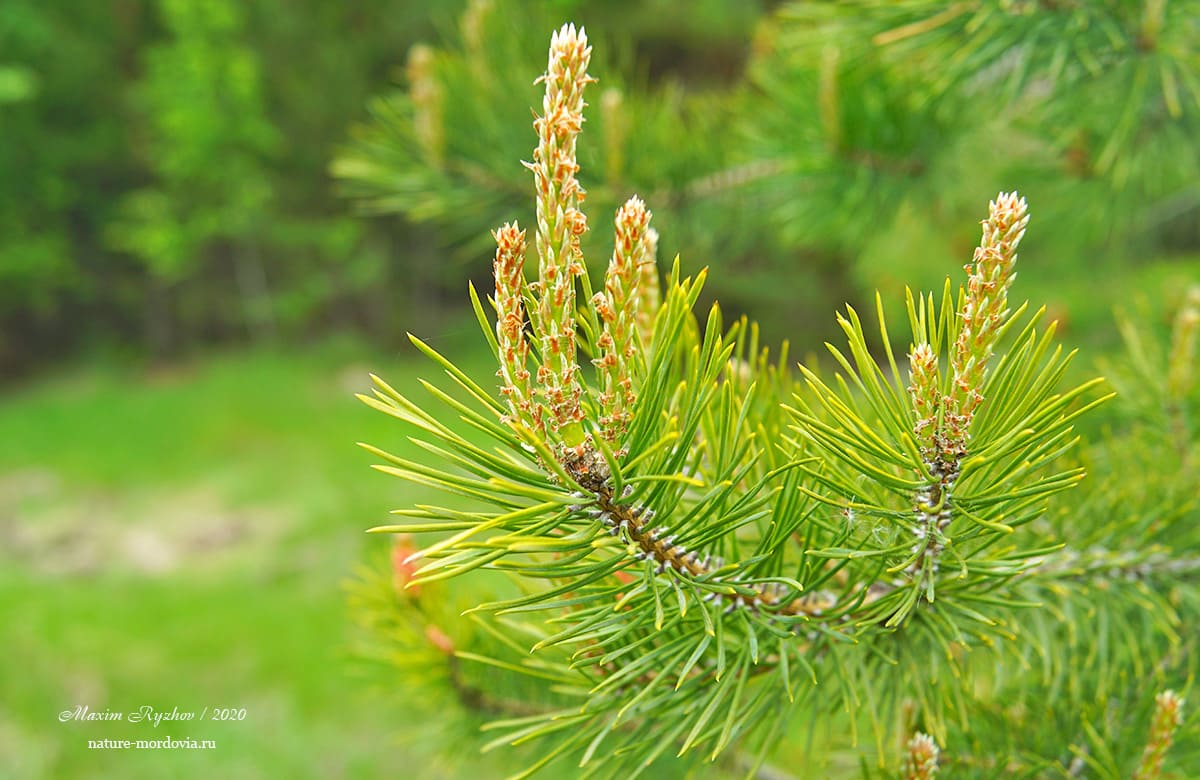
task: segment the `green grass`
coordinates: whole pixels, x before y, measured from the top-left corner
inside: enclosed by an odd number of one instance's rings
[[[406,729],[401,697],[369,698],[358,666],[347,658],[350,631],[341,584],[370,550],[386,549],[389,540],[365,535],[363,529],[388,520],[387,511],[418,499],[407,487],[368,470],[373,457],[353,446],[360,439],[418,459],[394,421],[363,406],[352,395],[368,387],[367,370],[377,371],[405,392],[419,392],[414,368],[431,373],[430,364],[412,354],[385,356],[347,345],[328,345],[302,353],[278,350],[213,355],[164,368],[81,366],[0,395],[0,606],[5,663],[0,668],[0,751],[8,778],[146,777],[303,778],[422,776],[397,739]],[[127,712],[143,705],[199,713],[206,707],[246,707],[244,722],[146,725],[114,722],[58,722],[58,712],[76,707]],[[89,751],[87,739],[153,739],[167,736],[217,740],[210,751]]]

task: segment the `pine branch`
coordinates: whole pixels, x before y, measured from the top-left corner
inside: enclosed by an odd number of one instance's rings
[[[772,749],[790,714],[805,706],[856,729],[863,718],[881,746],[902,700],[913,700],[927,736],[909,743],[909,777],[930,777],[938,766],[936,743],[968,748],[946,739],[974,691],[1002,685],[1004,653],[1052,655],[1064,641],[1034,598],[1058,592],[1062,611],[1081,607],[1072,594],[1097,581],[1191,577],[1197,562],[1143,533],[1124,550],[1117,532],[1151,527],[1142,516],[1113,514],[1087,546],[1078,532],[1062,550],[1047,514],[1051,498],[1078,485],[1085,470],[1063,459],[1077,444],[1076,421],[1110,396],[1097,394],[1098,379],[1062,390],[1071,355],[1054,343],[1054,326],[1007,304],[1017,252],[1027,221],[1025,200],[1004,192],[992,203],[964,287],[908,298],[910,386],[901,379],[880,295],[875,298],[879,348],[871,349],[862,318],[852,307],[838,317],[847,346],[827,345],[838,372],[828,379],[814,366],[800,366],[801,385],[786,366],[786,349],[775,362],[745,321],[725,331],[715,305],[702,326],[694,311],[707,273],[684,279],[678,258],[660,289],[646,205],[631,199],[615,218],[615,244],[602,292],[593,292],[580,239],[587,226],[576,158],[591,52],[585,32],[565,25],[552,40],[533,162],[537,219],[537,278],[525,279],[525,235],[511,223],[496,231],[494,323],[472,289],[472,307],[499,367],[499,396],[417,338],[412,341],[445,375],[442,385],[422,382],[430,398],[415,402],[379,379],[367,404],[404,422],[430,460],[418,462],[368,448],[387,463],[377,469],[469,502],[397,510],[404,522],[373,531],[436,534],[436,540],[400,560],[409,590],[479,571],[501,571],[519,585],[518,594],[469,608],[506,649],[495,656],[466,650],[454,656],[548,685],[555,704],[498,722],[494,745],[544,739],[548,752],[527,773],[570,753],[586,775],[635,777],[671,751],[709,761],[755,738]],[[503,704],[465,681],[455,664],[450,684],[466,705]],[[1172,623],[1172,608],[1154,602],[1138,619]],[[1096,662],[1103,685],[1120,666],[1105,655]],[[1103,619],[1126,620],[1132,600],[1116,602]],[[1025,623],[1037,637],[1010,651]],[[1103,760],[1080,748],[1076,755],[1089,764]],[[1108,648],[1108,622],[1095,633]],[[448,425],[455,416],[474,436]],[[1168,631],[1155,625],[1147,644]]]

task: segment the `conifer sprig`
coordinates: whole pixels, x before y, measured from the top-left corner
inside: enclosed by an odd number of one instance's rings
[[[972,591],[993,578],[1016,573],[1022,567],[1017,559],[1000,554],[995,543],[1038,515],[1045,497],[1076,484],[1084,472],[1077,468],[1038,475],[1073,445],[1072,420],[1104,399],[1076,403],[1098,380],[1059,394],[1056,387],[1072,355],[1050,348],[1054,325],[1039,335],[1035,330],[1036,314],[1017,337],[1013,349],[995,362],[992,354],[1025,309],[1009,312],[1006,295],[1015,275],[1016,248],[1028,221],[1025,202],[1017,194],[1001,194],[991,205],[965,288],[955,297],[948,282],[939,307],[931,297],[907,300],[913,345],[909,358],[909,387],[900,388],[881,300],[876,298],[877,319],[889,369],[885,371],[872,356],[859,315],[852,307],[839,321],[849,340],[849,356],[830,344],[831,353],[845,374],[835,390],[814,371],[802,368],[817,402],[797,395],[797,431],[843,469],[809,469],[817,488],[807,488],[816,499],[872,520],[871,534],[860,532],[835,549],[816,553],[837,560],[883,557],[896,589],[878,603],[888,626],[902,624],[920,598],[932,603],[939,593],[959,593],[973,601]],[[951,369],[946,377],[939,373],[939,353],[945,351]],[[943,572],[944,559],[950,559],[954,574]],[[1037,437],[1026,432],[1036,425]]]
[[[407,423],[429,462],[400,458],[371,447],[387,473],[454,495],[460,502],[396,510],[404,522],[373,530],[439,536],[401,561],[409,590],[482,569],[505,572],[521,582],[519,592],[469,609],[508,649],[495,655],[458,649],[456,656],[549,682],[554,704],[497,724],[497,744],[547,738],[546,762],[571,751],[588,775],[631,777],[668,752],[712,761],[733,744],[756,738],[766,751],[797,707],[868,721],[879,743],[894,719],[874,705],[917,696],[926,730],[946,744],[946,712],[963,709],[956,693],[935,694],[928,681],[942,668],[966,683],[972,675],[963,654],[1013,637],[1012,596],[1046,564],[1050,551],[1017,533],[1045,513],[1047,497],[1077,484],[1083,469],[1059,463],[1074,444],[1073,421],[1101,399],[1090,400],[1091,382],[1062,392],[1059,385],[1070,358],[1022,307],[1010,313],[1007,297],[1026,217],[1024,200],[1004,193],[993,203],[964,290],[909,298],[909,386],[904,386],[878,296],[879,362],[854,308],[838,318],[849,346],[829,347],[838,371],[833,381],[802,365],[803,386],[793,379],[783,350],[775,363],[745,321],[724,332],[718,306],[701,322],[694,310],[707,273],[684,279],[677,258],[660,292],[648,210],[634,197],[616,214],[616,244],[602,290],[592,296],[578,238],[586,228],[576,157],[590,53],[585,33],[567,25],[552,40],[533,169],[537,207],[538,279],[525,280],[525,235],[512,222],[496,230],[494,324],[472,289],[474,312],[499,365],[498,393],[416,338],[413,343],[445,371],[445,386],[422,382],[432,399],[418,404],[380,380],[368,404]],[[914,776],[930,776],[938,765],[933,737],[909,743]],[[443,418],[455,415],[476,434],[466,437]],[[592,358],[596,372],[580,367],[580,352]]]

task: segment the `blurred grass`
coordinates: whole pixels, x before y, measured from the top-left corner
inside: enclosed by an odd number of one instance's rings
[[[303,778],[411,776],[415,765],[395,739],[405,730],[404,714],[397,702],[368,698],[345,654],[349,628],[340,584],[371,548],[385,548],[389,540],[366,537],[362,529],[387,520],[387,510],[417,500],[399,481],[371,475],[371,456],[353,447],[361,439],[419,458],[389,419],[356,402],[352,393],[368,388],[367,370],[379,371],[404,392],[416,391],[415,357],[374,354],[352,344],[329,344],[301,352],[274,350],[212,355],[165,369],[82,365],[0,396],[0,609],[6,617],[0,635],[8,655],[0,673],[0,751],[8,778],[144,777]],[[161,710],[246,707],[245,722],[149,724],[58,722],[58,712],[86,704],[93,710],[130,711],[147,704]],[[215,751],[88,750],[87,739],[164,738],[217,739]]]
[[[387,521],[388,509],[416,504],[423,497],[403,482],[371,473],[372,456],[353,447],[358,439],[419,461],[423,455],[405,439],[402,425],[357,403],[352,394],[368,389],[371,370],[416,399],[424,395],[415,378],[439,372],[411,349],[389,355],[351,342],[327,342],[304,350],[278,348],[206,355],[164,367],[119,366],[105,360],[77,365],[0,395],[0,607],[6,617],[0,635],[9,655],[0,671],[0,749],[6,778],[490,777],[508,769],[504,750],[481,759],[469,734],[451,758],[438,754],[437,719],[399,690],[387,671],[353,663],[346,652],[352,634],[340,585],[363,560],[385,560],[390,539],[369,537],[362,530]],[[1110,310],[1142,294],[1171,312],[1171,297],[1198,280],[1198,264],[1191,258],[1050,280],[1043,269],[1030,270],[1025,296],[1051,304],[1051,315],[1065,318],[1064,342],[1082,348],[1079,370],[1087,372],[1116,339]],[[168,724],[58,723],[58,713],[82,704],[97,710],[247,708],[245,722]],[[168,737],[218,740],[215,751],[88,751],[87,739]],[[493,372],[469,324],[432,342],[481,381]]]

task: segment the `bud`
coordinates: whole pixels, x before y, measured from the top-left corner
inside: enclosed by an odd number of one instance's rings
[[[445,655],[452,656],[456,651],[453,641],[439,628],[432,624],[428,624],[425,629],[425,634],[426,638],[434,647]]]
[[[1174,733],[1183,720],[1182,711],[1184,700],[1171,690],[1165,690],[1156,696],[1149,737],[1137,770],[1134,775],[1134,780],[1157,780],[1160,776],[1164,757],[1173,740]]]
[[[595,360],[602,382],[602,391],[599,397],[602,431],[608,441],[617,442],[627,429],[636,397],[634,386],[635,362],[640,355],[637,331],[638,289],[646,250],[646,236],[651,215],[642,200],[634,195],[618,210],[615,220],[615,248],[605,279],[605,291],[594,296],[593,305],[603,326],[598,340],[599,356]]]
[[[567,445],[581,442],[582,392],[576,359],[575,278],[585,272],[579,240],[587,228],[587,220],[578,207],[586,195],[577,180],[576,143],[583,121],[583,88],[594,80],[586,72],[591,53],[584,31],[567,24],[552,36],[547,72],[538,81],[545,84],[543,112],[533,123],[540,139],[532,162],[526,164],[534,174],[537,199],[537,227],[536,240],[539,259],[539,279],[538,283],[541,366],[537,378],[550,427]]]
[[[605,177],[609,187],[617,187],[622,180],[624,169],[624,151],[627,134],[627,118],[624,110],[624,100],[621,91],[615,88],[608,88],[602,93],[600,103],[605,145]]]
[[[1196,350],[1197,331],[1200,326],[1200,287],[1192,287],[1187,296],[1175,319],[1167,368],[1167,385],[1168,395],[1174,399],[1181,399],[1189,394],[1194,384],[1194,366]]]
[[[472,55],[477,56],[482,52],[484,45],[484,32],[494,5],[493,0],[470,0],[461,17],[460,24],[461,33],[466,50]]]
[[[524,292],[525,288],[524,267],[526,249],[525,234],[516,223],[508,223],[492,233],[498,245],[494,263],[495,289],[495,304],[497,316],[496,330],[500,367],[497,375],[503,380],[501,392],[506,398],[511,418],[534,430],[542,429],[541,410],[532,404],[531,376],[527,366],[529,348],[525,334]]]
[[[438,167],[442,163],[444,148],[444,132],[442,111],[443,95],[441,84],[437,80],[434,68],[435,57],[433,48],[424,44],[416,44],[409,51],[406,68],[410,99],[413,107],[413,131],[416,141],[430,163]]]
[[[661,291],[657,265],[658,237],[657,231],[651,228],[646,231],[644,242],[645,248],[639,268],[639,280],[636,290],[639,301],[637,307],[638,330],[643,349],[648,350],[652,343],[655,320],[661,305]]]
[[[420,585],[410,585],[418,568],[416,562],[409,562],[408,558],[418,551],[410,534],[403,534],[396,537],[392,550],[391,557],[393,573],[393,585],[398,595],[404,597],[417,597],[420,591]]]
[[[902,774],[903,780],[931,780],[936,776],[939,756],[939,749],[930,735],[918,732],[906,743],[906,752]]]
[[[916,418],[914,431],[917,442],[926,463],[930,463],[937,458],[939,447],[939,417],[941,397],[938,374],[937,357],[929,344],[924,342],[914,347],[909,357],[910,363],[910,385],[908,389]]]
[[[1000,331],[1008,316],[1007,293],[1015,276],[1016,249],[1024,234],[1028,219],[1026,201],[1015,193],[1001,193],[989,205],[989,218],[984,221],[981,242],[974,255],[974,264],[966,266],[968,273],[967,293],[959,310],[960,330],[951,352],[952,383],[945,399],[944,426],[944,457],[955,460],[965,453],[970,424],[983,396],[981,391],[987,367]]]

